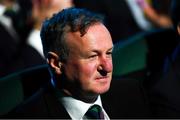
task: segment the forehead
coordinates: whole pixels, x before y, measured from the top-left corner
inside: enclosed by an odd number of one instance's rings
[[[76,44],[85,45],[89,45],[94,44],[92,45],[98,44],[102,44],[102,43],[106,45],[107,45],[108,42],[109,46],[113,45],[112,44],[112,39],[110,34],[106,27],[102,24],[100,23],[96,23],[98,24],[94,24],[89,27],[88,28],[86,32],[82,37],[81,34],[78,30],[78,32],[69,32],[65,34],[65,38],[67,43],[70,44]]]

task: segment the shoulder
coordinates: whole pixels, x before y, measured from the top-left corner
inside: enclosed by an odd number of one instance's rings
[[[42,88],[26,101],[24,102],[8,114],[6,118],[57,118],[70,119],[70,117],[63,106],[58,100],[58,99],[55,94],[53,90],[52,86],[49,85],[43,88]]]
[[[103,95],[102,94],[102,99],[103,105],[105,109],[110,117],[111,118],[145,118],[150,117],[149,107],[148,104],[144,89],[143,90],[142,82],[144,81],[133,79],[125,79],[120,78],[116,79],[113,79],[112,82],[111,87],[109,91]]]
[[[46,102],[44,98],[44,93],[43,89],[40,89],[39,91],[29,98],[19,105],[8,114],[7,117],[14,118],[29,118],[44,117],[44,115],[47,115],[47,111]]]

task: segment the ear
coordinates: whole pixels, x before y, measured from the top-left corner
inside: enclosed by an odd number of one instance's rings
[[[180,36],[180,23],[178,23],[177,27],[177,31]]]
[[[59,61],[59,57],[56,53],[52,52],[48,52],[48,55],[47,62],[51,67],[52,70],[55,71],[56,74],[59,75],[62,73],[61,68],[61,64],[63,64]]]

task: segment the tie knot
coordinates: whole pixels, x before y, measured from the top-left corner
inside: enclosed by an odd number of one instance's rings
[[[88,110],[85,115],[88,119],[103,119],[104,117],[101,107],[98,105],[94,105],[92,106],[88,109]]]

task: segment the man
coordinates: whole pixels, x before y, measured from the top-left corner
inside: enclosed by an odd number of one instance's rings
[[[110,89],[112,94],[108,94],[101,96],[100,95],[108,91],[110,87],[112,76],[113,67],[112,62],[112,55],[113,45],[110,33],[103,24],[101,16],[92,13],[83,9],[69,8],[58,13],[48,20],[44,21],[41,31],[41,37],[43,45],[44,54],[47,59],[51,74],[51,82],[45,89],[41,89],[21,106],[16,109],[9,114],[9,117],[20,118],[49,118],[78,119],[95,118],[89,116],[89,109],[93,106],[99,106],[99,115],[97,119],[123,118],[144,117],[149,115],[146,108],[146,102],[142,101],[145,99],[142,95],[139,100],[135,98],[139,93],[132,93],[131,88],[135,88],[134,92],[136,91],[141,92],[138,85],[137,81],[133,80],[131,85],[127,85],[128,80],[120,80],[121,84],[114,84],[114,89]]]
[[[112,76],[112,57],[111,55],[113,47],[112,40],[109,32],[104,25],[100,23],[100,19],[96,16],[92,16],[91,13],[86,12],[82,10],[71,9],[65,10],[62,13],[55,16],[50,20],[45,22],[41,33],[43,44],[45,48],[44,51],[45,54],[48,58],[48,62],[51,68],[55,72],[56,80],[52,82],[56,82],[56,86],[61,89],[61,92],[73,98],[67,99],[65,98],[61,100],[66,109],[70,115],[70,117],[76,119],[82,118],[85,113],[89,107],[93,104],[97,104],[101,105],[99,94],[105,93],[109,89]],[[82,102],[83,108],[79,112],[79,116],[75,116],[78,114],[73,114],[78,108],[77,104],[71,104],[71,102]],[[60,24],[60,26],[57,26],[59,23],[64,22],[64,18],[60,18],[66,16],[66,24]],[[72,18],[67,18],[74,14],[78,15],[72,21]],[[67,101],[72,101],[68,104]],[[109,118],[108,117],[105,113],[105,117]],[[64,28],[64,31],[60,30]],[[55,40],[54,42],[51,40]]]
[[[164,75],[162,79],[157,81],[156,82],[155,87],[154,85],[150,91],[151,99],[151,106],[154,113],[156,117],[163,118],[180,118],[180,96],[179,98],[180,90],[180,75],[179,71],[180,67],[180,44],[178,44],[173,53],[171,56],[167,56],[167,59],[165,60]],[[180,35],[180,1],[178,0],[172,0],[171,13],[172,20],[174,25],[174,30],[176,31],[178,36]]]

